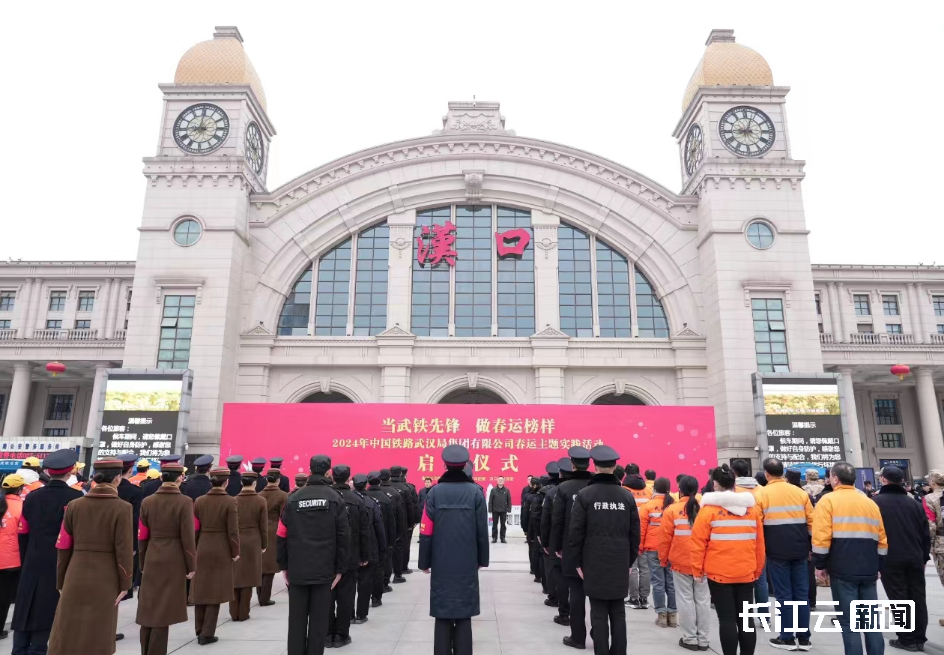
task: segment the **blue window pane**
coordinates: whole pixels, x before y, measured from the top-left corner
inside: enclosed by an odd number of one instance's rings
[[[757,356],[758,370],[764,372],[789,372],[789,364],[784,329],[772,330],[771,323],[783,325],[783,304],[781,299],[752,299],[751,303],[755,342],[755,349]]]
[[[568,225],[561,225],[558,230],[559,276],[561,287],[559,299],[562,331],[572,336],[592,335],[593,322],[592,311],[586,312],[592,308],[592,299],[589,282],[590,260],[589,239],[586,234]]]
[[[628,261],[604,242],[597,240],[595,252],[597,260],[597,300],[600,318],[600,336],[613,338],[630,330],[630,320],[627,312],[616,313],[617,308],[629,308],[629,290],[627,283]],[[581,281],[577,285],[577,292],[589,297],[591,285],[588,276],[582,274]]]
[[[640,319],[638,333],[640,337],[669,338],[669,331],[665,311],[648,280],[638,269],[634,269],[634,274],[636,286],[636,306]],[[653,319],[644,326],[642,320],[643,316]]]
[[[164,302],[162,310],[162,325],[160,333],[160,346],[157,363],[158,368],[177,369],[187,369],[189,362],[189,356],[191,348],[192,324],[195,305],[195,296],[178,296],[164,296]],[[186,319],[177,317],[186,313]]]
[[[443,336],[448,333],[449,279],[449,264],[443,260],[434,266],[429,264],[421,266],[414,261],[412,276],[412,295],[411,324],[413,333],[422,336]],[[452,218],[451,207],[447,206],[418,212],[414,239],[422,234],[422,226],[443,225]],[[472,283],[473,275],[470,268],[460,273],[457,266],[457,281]],[[433,312],[437,305],[446,309],[445,315]]]
[[[357,276],[355,284],[354,335],[371,336],[381,333],[386,327],[388,262],[389,246],[389,229],[384,222],[360,233],[358,237],[357,260]],[[345,280],[349,274],[344,272]]]

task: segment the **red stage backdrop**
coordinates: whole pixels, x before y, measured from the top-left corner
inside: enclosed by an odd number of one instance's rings
[[[296,472],[308,471],[309,459],[316,454],[329,454],[333,464],[347,464],[355,474],[397,465],[408,468],[408,479],[420,489],[426,476],[436,478],[444,472],[440,451],[449,444],[459,443],[469,449],[476,481],[486,488],[503,475],[517,505],[528,474],[543,475],[547,462],[564,457],[571,446],[579,445],[589,448],[602,442],[615,448],[621,455],[620,464],[637,463],[643,471],[651,467],[674,483],[677,473],[691,474],[704,481],[708,468],[717,465],[714,418],[712,407],[658,406],[379,404],[225,404],[221,445],[221,461],[234,454],[243,455],[245,467],[253,457],[284,457],[283,472],[293,479]]]

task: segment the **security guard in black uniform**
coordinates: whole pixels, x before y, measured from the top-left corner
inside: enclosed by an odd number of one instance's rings
[[[569,590],[562,571],[561,558],[551,546],[551,535],[553,508],[559,494],[560,485],[569,480],[572,472],[572,466],[569,458],[565,457],[558,460],[559,482],[546,496],[542,509],[541,531],[543,547],[547,561],[550,565],[549,583],[556,592],[559,611],[554,621],[562,625],[569,625],[570,619]]]
[[[557,487],[560,483],[560,470],[558,461],[549,463],[546,469],[550,479],[548,483],[543,488],[542,501],[539,509],[540,519],[539,535],[542,555],[545,567],[546,592],[549,598],[544,601],[546,606],[562,608],[560,604],[567,608],[567,614],[569,615],[568,601],[559,596],[561,572],[558,559],[555,572],[555,560],[549,548],[549,542],[551,523],[551,510]]]
[[[407,498],[402,491],[391,483],[391,469],[380,469],[380,487],[394,500],[397,530],[394,540],[394,551],[391,557],[391,566],[385,570],[385,583],[384,592],[388,593],[394,591],[390,585],[391,572],[393,576],[392,583],[405,583],[407,579],[403,578],[402,561],[402,538],[408,527]]]
[[[382,596],[385,591],[385,584],[389,582],[389,577],[392,570],[392,559],[397,532],[397,524],[396,505],[394,496],[395,492],[391,490],[386,490],[380,486],[381,480],[380,471],[372,471],[367,475],[369,486],[366,493],[380,504],[383,517],[386,547],[381,556],[380,563],[374,572],[371,595],[372,596],[371,607],[378,607],[382,605]]]
[[[412,532],[415,525],[419,522],[418,503],[418,497],[415,491],[404,479],[406,471],[405,467],[399,466],[390,466],[391,485],[400,491],[405,504],[406,514],[406,524],[400,536],[399,552],[398,554],[401,574],[410,574],[414,571],[408,567]],[[393,570],[396,571],[396,563]]]
[[[331,466],[331,459],[323,454],[311,457],[310,466],[311,475],[305,486],[296,490],[288,500],[277,533],[278,562],[288,589],[289,601],[289,623],[287,641],[287,655],[323,655],[328,631],[328,621],[332,590],[338,583],[349,558],[350,542],[350,527],[344,501],[326,476]]]
[[[596,471],[585,488],[578,492],[572,506],[570,528],[565,547],[583,581],[586,594],[590,601],[590,614],[595,654],[600,655],[627,655],[627,637],[624,600],[629,591],[629,570],[638,555],[640,540],[640,526],[635,501],[631,493],[621,485],[614,472],[619,456],[615,450],[605,445],[597,445],[590,452]]]
[[[226,464],[230,471],[230,477],[226,487],[226,491],[231,496],[237,496],[242,488],[241,484],[242,476],[240,471],[243,459],[242,455],[234,455],[226,458]]]
[[[560,484],[555,499],[552,514],[551,531],[549,547],[551,551],[556,553],[561,562],[563,576],[569,596],[569,623],[571,634],[563,638],[563,644],[580,649],[584,648],[586,639],[586,601],[582,581],[577,572],[573,559],[573,552],[566,542],[570,526],[572,506],[577,493],[587,486],[592,476],[589,472],[590,451],[576,445],[568,451],[568,458],[559,459],[559,465],[562,471],[569,469],[568,479]],[[564,626],[563,617],[557,616],[554,621]]]
[[[358,570],[368,564],[369,538],[369,531],[372,527],[372,520],[363,501],[347,484],[351,474],[350,468],[345,465],[335,465],[332,469],[334,488],[342,497],[346,505],[351,527],[351,545],[346,565],[342,570],[342,578],[332,591],[332,605],[329,611],[328,639],[332,639],[332,645],[327,647],[341,648],[351,643],[350,627],[354,614],[355,596]]]
[[[288,477],[280,472],[279,488],[287,494],[290,490]],[[271,468],[280,469],[285,459],[281,457],[274,457],[269,460]]]
[[[213,457],[210,455],[202,455],[194,460],[195,473],[187,478],[187,482],[181,486],[181,492],[195,501],[198,498],[204,495],[212,488],[212,484],[209,478],[209,470],[213,463]]]
[[[368,565],[360,567],[357,573],[357,597],[355,605],[355,617],[351,623],[356,624],[361,624],[367,621],[376,572],[382,568],[386,549],[386,534],[384,524],[383,512],[380,502],[367,493],[368,476],[364,474],[358,474],[353,477],[354,491],[363,501],[370,517],[370,527],[368,531],[368,553],[367,557]]]

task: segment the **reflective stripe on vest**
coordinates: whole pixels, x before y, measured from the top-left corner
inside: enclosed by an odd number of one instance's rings
[[[805,512],[805,507],[798,505],[786,505],[784,506],[771,506],[767,508],[766,512],[770,513],[775,512]]]
[[[710,537],[710,540],[740,541],[741,540],[756,540],[756,533],[715,533],[713,532]]]
[[[690,536],[691,534],[691,528],[686,528],[688,529],[677,529],[674,531],[674,535],[677,536]]]
[[[797,524],[806,524],[808,520],[804,517],[798,517],[794,518],[783,518],[771,519],[765,518],[763,523],[766,526]]]
[[[652,518],[658,518],[662,516],[662,512],[650,512],[649,517]]]
[[[834,530],[832,534],[832,539],[851,539],[855,538],[862,539],[870,539],[878,542],[878,534],[864,531],[836,531]]]
[[[687,518],[678,518],[680,519],[675,519],[674,524],[675,525],[685,525],[689,524],[689,522]]]
[[[832,519],[833,524],[839,523],[840,524],[860,523],[877,527],[880,525],[880,520],[862,516],[833,516]]]
[[[719,527],[751,527],[756,526],[756,520],[728,520],[715,520],[710,522],[710,527],[714,528]]]

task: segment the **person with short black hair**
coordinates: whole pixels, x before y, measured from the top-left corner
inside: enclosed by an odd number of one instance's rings
[[[424,477],[424,488],[420,490],[418,496],[420,508],[421,513],[425,505],[426,499],[429,492],[433,484],[433,481],[431,477]]]
[[[873,499],[880,511],[888,539],[888,553],[883,561],[880,578],[889,600],[913,600],[915,604],[914,631],[897,633],[897,639],[890,642],[891,646],[910,651],[922,650],[927,638],[928,611],[926,599],[925,566],[930,557],[931,539],[927,517],[923,508],[905,493],[903,486],[904,476],[900,468],[888,466],[881,471],[882,486]]]
[[[832,465],[829,476],[830,492],[820,496],[813,511],[812,542],[812,557],[818,579],[825,580],[828,574],[833,600],[838,601],[838,608],[842,613],[839,620],[845,653],[861,653],[863,636],[869,653],[883,653],[884,641],[881,632],[854,632],[850,605],[853,600],[877,600],[876,581],[888,551],[888,545],[881,512],[876,504],[855,488],[856,470],[850,463],[842,461]]]
[[[355,616],[355,604],[358,570],[369,565],[369,548],[370,532],[373,528],[373,517],[369,514],[363,499],[347,485],[351,475],[350,467],[341,464],[332,466],[333,487],[345,503],[351,527],[350,548],[348,559],[342,571],[342,577],[332,590],[332,600],[329,611],[328,638],[333,644],[329,647],[340,648],[352,643],[350,632],[350,625]]]
[[[876,493],[870,480],[865,480],[863,483],[863,491],[867,497],[872,498]]]
[[[656,471],[652,469],[647,469],[645,472],[645,476],[647,487],[652,488],[654,484],[656,477]]]
[[[489,494],[488,503],[488,510],[492,517],[492,543],[496,543],[500,534],[501,543],[506,543],[506,522],[508,514],[511,511],[512,503],[510,491],[504,486],[504,477],[500,475],[497,479],[497,486],[492,488]]]

